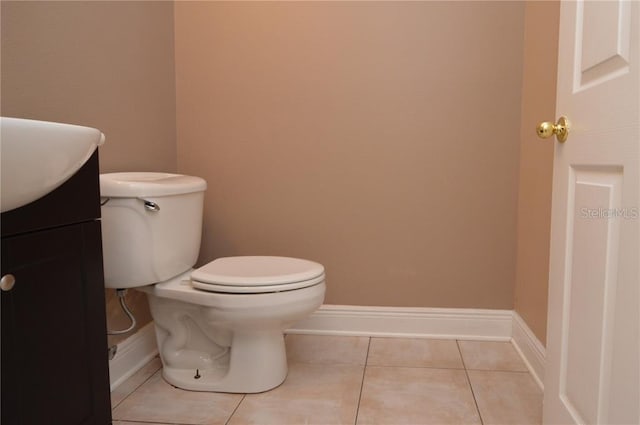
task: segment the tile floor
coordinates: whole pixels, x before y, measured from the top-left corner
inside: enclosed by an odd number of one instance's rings
[[[284,425],[315,424],[321,425],[358,424],[420,425],[427,424],[490,424],[519,425],[541,423],[542,393],[510,342],[459,341],[451,340],[287,335],[286,340],[290,374],[279,388],[260,394],[222,394],[184,391],[171,386],[162,379],[159,359],[154,359],[112,393],[112,401],[114,425],[205,424],[209,425],[270,424]]]

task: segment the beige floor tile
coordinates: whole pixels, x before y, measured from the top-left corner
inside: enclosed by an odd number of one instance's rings
[[[121,402],[161,368],[162,366],[161,361],[159,357],[155,357],[139,370],[117,387],[111,394],[111,403],[112,409],[118,406]]]
[[[508,371],[527,371],[526,366],[511,343],[507,342],[475,341],[458,341],[464,362],[465,367],[469,370],[485,370]]]
[[[132,394],[113,410],[113,419],[127,421],[154,422],[178,424],[224,424],[242,399],[243,395],[218,393],[196,392],[175,388],[164,381],[159,370]]]
[[[176,425],[174,424],[167,423],[149,422],[139,422],[119,421],[114,421],[113,420],[112,425]]]
[[[285,339],[288,363],[346,364],[364,365],[366,361],[369,341],[369,337],[353,337],[331,336],[307,335],[301,335],[289,334]]]
[[[457,345],[455,340],[419,339],[397,338],[372,338],[367,361],[367,365],[378,366],[419,367],[452,368],[464,368]]]
[[[334,364],[330,366],[315,364],[291,363],[289,367],[289,373],[284,383],[275,389],[264,393],[247,395],[229,421],[229,425],[252,424],[275,424],[279,425],[290,424],[309,424],[328,425],[353,424],[355,420],[364,367],[357,365]]]
[[[404,424],[419,425],[436,424],[440,425],[449,424],[480,424],[480,420],[469,384],[464,370],[445,369],[388,367],[367,366],[365,376],[357,421],[357,425],[376,424],[400,425]]]
[[[515,372],[485,371],[468,371],[471,383],[483,421],[485,425],[498,424],[514,424],[525,425],[542,423],[542,404],[543,394],[529,373]]]

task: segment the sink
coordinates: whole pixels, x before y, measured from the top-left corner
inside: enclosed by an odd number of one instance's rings
[[[16,118],[0,117],[0,213],[20,207],[38,199],[57,188],[73,175],[91,156],[97,147],[104,143],[105,137],[98,129],[74,125]]]

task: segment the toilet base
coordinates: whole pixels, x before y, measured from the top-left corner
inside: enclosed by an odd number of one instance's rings
[[[172,385],[186,390],[199,391],[238,393],[258,393],[272,389],[280,385],[285,379],[288,372],[283,332],[251,332],[242,334],[236,333],[233,337],[232,347],[228,356],[228,363],[205,369],[192,369],[178,368],[165,365],[163,369],[163,378]]]
[[[192,288],[186,274],[169,281],[137,289],[147,294],[156,332],[158,347],[163,366],[163,378],[174,387],[195,391],[241,393],[259,393],[275,388],[285,380],[288,371],[284,338],[284,331],[297,321],[305,318],[322,304],[326,287],[323,282],[310,287],[276,293],[252,294],[229,294],[206,292]]]

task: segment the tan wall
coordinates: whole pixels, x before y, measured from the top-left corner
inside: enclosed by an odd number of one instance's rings
[[[545,338],[550,190],[552,143],[539,143],[529,130],[539,120],[554,116],[555,55],[558,3],[527,2],[523,69],[521,61],[524,3],[302,3],[266,4],[178,3],[175,15],[178,95],[178,167],[181,172],[204,176],[209,182],[201,262],[223,255],[250,254],[292,255],[316,259],[328,267],[329,283],[328,303],[370,305],[511,308],[515,281],[515,308],[544,343]],[[176,170],[173,34],[173,4],[168,2],[2,2],[2,114],[96,126],[107,134],[107,144],[101,148],[101,170]],[[108,318],[111,327],[126,326],[112,291],[108,291]],[[143,297],[129,298],[142,324],[150,321]],[[519,148],[520,154],[517,261],[515,227]],[[511,136],[520,132],[519,104],[522,108],[521,147]],[[523,96],[520,100],[521,71]]]
[[[258,254],[297,256],[316,260],[326,265],[328,276],[327,304],[495,308],[512,308],[514,287],[524,4],[519,2],[327,2],[240,3],[180,2],[175,4],[178,172],[202,176],[208,181],[201,262],[225,255]]]
[[[515,309],[521,316],[543,344],[546,340],[547,298],[548,285],[551,197],[554,141],[542,141],[535,135],[535,127],[539,121],[555,119],[555,107],[559,10],[559,2],[526,2],[523,75],[521,143],[518,212],[518,246],[516,268]]]
[[[1,2],[1,53],[2,57],[1,90],[1,115],[73,123],[99,128],[107,135],[107,142],[100,150],[101,171],[143,170],[176,171],[175,124],[175,90],[173,40],[173,4],[168,2]],[[151,321],[144,295],[131,293],[128,300],[142,325]],[[126,324],[112,291],[107,291],[109,327],[119,327]]]
[[[165,2],[2,2],[2,115],[65,122],[96,127],[105,133],[108,142],[100,149],[100,171],[142,170],[171,171],[176,169],[175,120],[175,90],[173,42],[173,4]]]

